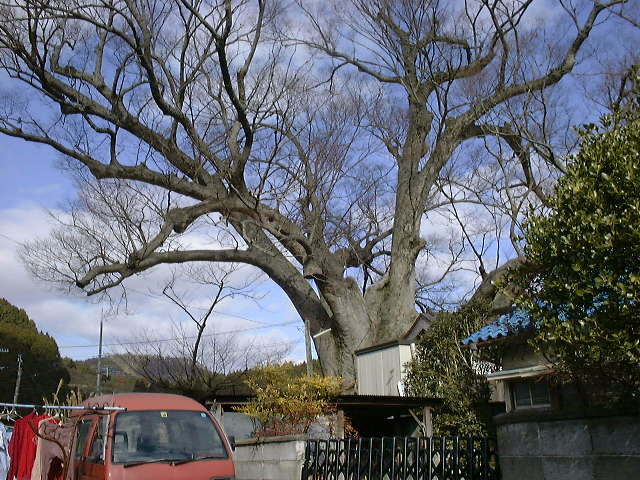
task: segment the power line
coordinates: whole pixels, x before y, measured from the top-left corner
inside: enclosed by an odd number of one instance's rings
[[[202,335],[202,337],[212,337],[220,335],[260,330],[289,325],[299,322],[297,320],[257,327],[252,327],[218,332]],[[183,336],[170,338],[149,340],[125,342],[103,343],[103,346],[118,346],[160,343],[185,339],[192,339],[197,338],[197,335],[192,335],[190,336]],[[99,347],[99,344],[94,344],[90,345],[75,345],[59,346],[58,349],[83,348],[92,348]]]

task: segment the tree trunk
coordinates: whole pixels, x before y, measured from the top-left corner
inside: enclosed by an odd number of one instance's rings
[[[356,383],[355,352],[359,349],[386,342],[400,339],[408,330],[417,317],[415,305],[416,279],[416,260],[425,243],[420,237],[420,228],[425,199],[424,176],[419,173],[418,166],[427,149],[425,140],[430,128],[432,117],[420,102],[410,99],[411,107],[408,120],[409,126],[401,157],[397,159],[398,165],[395,213],[393,227],[391,264],[388,272],[363,295],[354,279],[348,277],[342,278],[345,269],[339,269],[329,260],[324,271],[330,273],[332,280],[320,283],[320,290],[327,305],[333,322],[331,336],[319,337],[315,342],[325,374],[338,375]]]
[[[352,277],[331,280],[322,285],[321,292],[332,317],[331,331],[315,339],[315,343],[324,373],[328,375],[335,375],[344,377],[348,384],[355,382],[355,351],[359,348],[369,346],[375,333],[363,295],[356,282]]]
[[[415,289],[409,286],[404,289],[411,293],[410,305],[402,305],[399,298],[393,298],[387,276],[372,286],[364,296],[355,280],[349,277],[333,282],[322,289],[322,294],[330,311],[331,328],[329,332],[314,338],[314,342],[324,374],[344,377],[348,388],[355,387],[356,378],[355,352],[360,349],[398,339],[409,330],[417,315],[413,298]],[[312,330],[312,336],[320,332]]]

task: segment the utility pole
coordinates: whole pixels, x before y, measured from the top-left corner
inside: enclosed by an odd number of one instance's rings
[[[305,336],[306,358],[306,362],[307,376],[312,376],[313,374],[312,356],[311,343],[311,338],[309,328],[309,324],[308,320],[304,322],[305,328]]]
[[[18,366],[17,367],[17,376],[15,388],[14,393],[13,403],[16,404],[18,400],[19,393],[22,373],[22,362],[23,364],[22,355],[18,353],[17,362]]]
[[[102,352],[103,330],[103,313],[101,316],[100,324],[99,345],[99,349],[97,367],[96,390],[96,395],[101,395],[101,362]]]

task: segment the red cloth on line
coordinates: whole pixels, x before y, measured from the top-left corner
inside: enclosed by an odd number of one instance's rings
[[[31,413],[15,422],[14,429],[8,448],[11,459],[9,469],[7,476],[7,480],[13,480],[18,474],[19,467],[22,463],[22,447],[24,439],[24,430],[25,422],[36,416],[32,411]]]
[[[9,471],[7,476],[7,480],[29,480],[30,478],[36,454],[37,437],[35,433],[38,429],[40,421],[50,416],[46,414],[42,415],[36,415],[33,411],[31,413],[15,422],[14,430],[9,445],[9,453],[11,457],[11,461]]]

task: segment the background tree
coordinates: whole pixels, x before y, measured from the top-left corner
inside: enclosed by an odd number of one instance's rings
[[[11,304],[5,298],[0,298],[0,348],[7,349],[9,353],[0,353],[1,366],[0,373],[0,401],[5,402],[12,402],[14,397],[14,391],[17,375],[17,355],[23,355],[22,375],[18,403],[41,403],[43,399],[56,392],[64,396],[68,390],[69,375],[63,364],[55,340],[47,334],[38,331],[35,323],[27,315],[25,311]],[[57,389],[61,380],[64,386],[61,391]]]
[[[434,321],[428,331],[422,334],[417,344],[415,357],[406,366],[406,389],[411,395],[441,398],[444,403],[434,409],[434,433],[441,435],[485,435],[491,431],[491,412],[489,407],[490,389],[486,376],[498,366],[494,363],[479,360],[470,349],[461,345],[462,340],[482,328],[491,319],[489,305],[477,302],[468,304],[455,313],[443,313]],[[486,350],[483,356],[492,358]]]
[[[138,344],[128,346],[125,353],[115,355],[115,362],[124,365],[143,380],[145,390],[176,393],[190,396],[202,402],[220,394],[245,393],[244,381],[248,373],[254,368],[282,362],[290,352],[291,346],[285,342],[269,343],[256,340],[240,339],[237,335],[229,334],[205,333],[201,339],[199,359],[193,371],[190,354],[193,346],[194,336],[187,334],[179,328],[175,328],[170,332],[164,332],[176,339],[171,341],[155,342],[156,334],[138,334]]]
[[[187,378],[195,379],[199,362],[203,364],[206,359],[203,354],[200,347],[207,324],[211,316],[219,305],[226,300],[240,297],[252,298],[250,290],[257,278],[255,275],[242,276],[248,268],[241,272],[240,266],[233,264],[226,264],[221,267],[209,265],[198,268],[190,268],[184,273],[191,283],[200,284],[211,290],[212,299],[208,307],[200,314],[195,313],[195,309],[189,305],[188,294],[189,286],[181,289],[177,284],[179,280],[175,271],[170,280],[162,290],[162,295],[176,305],[192,321],[196,328],[196,334],[193,343],[187,342],[184,346],[184,355],[190,359],[190,364],[187,373]],[[214,348],[214,354],[221,352],[221,348]],[[229,367],[223,365],[223,370]],[[241,281],[236,280],[239,276]]]
[[[623,107],[604,117],[600,125],[589,125],[580,131],[581,143],[579,153],[572,158],[565,176],[559,181],[555,193],[548,201],[553,211],[547,216],[531,215],[525,227],[525,252],[530,264],[512,274],[524,289],[517,302],[532,318],[539,321],[540,331],[534,342],[554,363],[559,372],[569,375],[584,385],[591,385],[593,392],[610,404],[618,395],[623,398],[637,398],[640,386],[640,109],[637,94],[628,98]]]
[[[553,15],[538,15],[531,1],[359,1],[285,5],[268,0],[195,0],[135,2],[110,0],[95,4],[74,0],[2,2],[0,10],[0,67],[13,80],[0,115],[0,132],[50,146],[61,154],[67,166],[86,178],[78,210],[71,211],[51,238],[28,244],[23,253],[29,268],[39,277],[97,294],[161,263],[234,262],[250,264],[266,273],[287,295],[313,334],[330,327],[331,332],[314,340],[325,373],[354,378],[354,350],[400,336],[416,319],[416,265],[433,273],[421,279],[421,304],[430,308],[443,302],[428,295],[453,273],[472,271],[473,297],[495,300],[494,280],[522,253],[516,239],[525,204],[544,205],[552,182],[564,171],[563,155],[572,145],[565,91],[577,92],[567,77],[587,54],[591,36],[614,22],[617,40],[624,38],[627,21],[609,13],[623,10],[625,1],[553,2]],[[440,214],[458,224],[454,237],[441,243],[448,260],[441,266],[436,220]],[[194,249],[185,237],[208,227],[210,243]],[[511,305],[500,298],[492,304],[498,311]],[[468,290],[458,287],[449,292],[464,299]],[[17,84],[29,86],[27,95],[18,95]]]
[[[172,340],[159,342],[154,340],[159,336],[157,330],[139,332],[136,341],[125,343],[125,353],[116,356],[117,360],[145,380],[151,389],[157,391],[170,391],[187,395],[204,402],[217,394],[244,390],[243,383],[248,371],[258,367],[281,362],[291,350],[291,344],[286,342],[275,343],[256,339],[240,338],[237,334],[216,332],[215,326],[210,325],[223,302],[239,298],[258,299],[252,291],[256,278],[248,269],[229,263],[220,268],[209,265],[187,268],[180,272],[174,271],[162,291],[162,296],[178,306],[189,321],[185,322],[176,321],[170,334],[165,332]],[[210,302],[202,308],[195,302],[198,286],[211,294]]]

